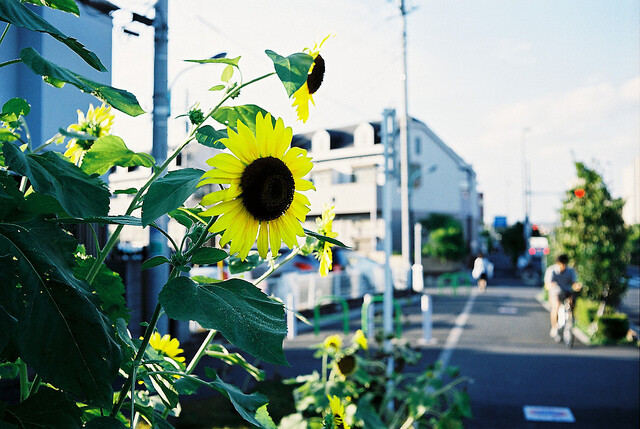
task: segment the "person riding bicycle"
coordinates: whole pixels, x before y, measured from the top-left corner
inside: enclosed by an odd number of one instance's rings
[[[582,285],[576,281],[576,275],[574,269],[568,266],[569,258],[565,253],[557,257],[556,263],[548,268],[545,273],[545,287],[548,291],[549,301],[551,306],[550,317],[551,326],[550,335],[554,340],[558,338],[557,320],[559,307],[567,296],[571,298],[571,308],[573,308],[575,294],[581,289]]]

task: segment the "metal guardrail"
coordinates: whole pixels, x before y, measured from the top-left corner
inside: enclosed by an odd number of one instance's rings
[[[335,320],[342,319],[343,323],[343,331],[345,336],[349,334],[349,311],[347,301],[343,297],[332,295],[328,295],[317,298],[314,308],[314,334],[317,336],[320,332],[320,321],[321,317],[320,312],[320,306],[324,304],[336,303],[340,303],[342,308],[342,314],[337,314],[325,315],[321,318]]]
[[[443,291],[445,287],[450,286],[455,297],[457,294],[457,288],[460,286],[467,286],[467,293],[469,293],[473,284],[473,280],[469,273],[465,271],[458,271],[460,272],[446,273],[442,274],[438,276],[437,281],[438,295],[442,295]]]

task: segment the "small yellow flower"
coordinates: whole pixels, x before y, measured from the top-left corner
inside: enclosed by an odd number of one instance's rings
[[[110,134],[110,131],[113,124],[114,116],[111,112],[111,107],[104,104],[96,109],[91,103],[86,115],[78,109],[78,123],[69,126],[67,130],[85,133],[97,138]],[[71,138],[67,144],[67,149],[63,155],[68,158],[74,163],[79,163],[82,159],[87,150],[89,150],[93,144],[93,140],[86,140]]]
[[[341,349],[342,345],[342,338],[338,335],[329,335],[324,341],[324,348],[327,350],[332,350],[337,351]]]
[[[330,206],[332,207],[325,206],[321,218],[317,218],[316,222],[318,226],[318,233],[331,238],[338,237],[337,233],[332,231],[332,223],[335,217],[335,206]],[[331,248],[333,244],[325,241],[320,244],[318,252],[316,254],[317,259],[320,261],[320,266],[319,270],[321,277],[326,277],[332,268],[332,253]]]
[[[355,334],[354,333],[353,342],[358,345],[361,349],[366,350],[368,349],[368,342],[362,330],[358,329]]]
[[[334,396],[328,396],[331,411],[333,418],[333,424],[336,429],[350,429],[350,427],[345,421],[345,408],[341,401],[337,396],[333,395]]]
[[[231,242],[230,249],[232,254],[237,253],[240,259],[245,260],[257,236],[257,248],[261,257],[265,258],[270,246],[272,254],[277,254],[282,241],[292,249],[297,243],[297,236],[305,237],[301,224],[306,218],[311,203],[301,191],[315,189],[311,182],[302,178],[313,168],[311,158],[306,156],[306,150],[290,146],[292,138],[292,129],[284,126],[282,119],[278,119],[274,127],[271,115],[257,113],[255,135],[242,121],[237,121],[237,133],[229,128],[227,138],[220,140],[232,153],[221,153],[206,161],[213,169],[204,173],[198,186],[210,184],[228,184],[229,187],[204,195],[201,205],[214,205],[200,215],[219,216],[209,230],[213,233],[222,232],[221,245]]]
[[[149,343],[150,346],[160,353],[172,358],[176,361],[180,362],[184,362],[185,358],[179,355],[185,350],[179,348],[180,344],[177,338],[172,338],[167,334],[161,337],[158,332],[154,332],[151,337]]]
[[[308,120],[309,112],[309,102],[315,105],[312,95],[318,90],[322,83],[325,71],[325,64],[324,60],[320,54],[320,50],[325,41],[332,35],[327,35],[320,43],[316,43],[312,49],[306,48],[302,51],[307,53],[312,57],[314,61],[310,68],[306,82],[293,95],[294,101],[292,106],[296,108],[298,119],[304,123]]]

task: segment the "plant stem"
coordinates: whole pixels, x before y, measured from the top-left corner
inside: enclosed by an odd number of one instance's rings
[[[328,364],[327,359],[328,361],[328,355],[326,351],[327,350],[323,351],[322,360],[322,383],[326,385],[327,379],[327,368]]]
[[[192,359],[189,363],[186,369],[186,374],[191,374],[195,369],[195,368],[201,359],[206,353],[206,349],[213,338],[216,334],[218,330],[211,329],[208,333],[206,337],[198,350]]]
[[[0,63],[0,68],[10,65],[18,63],[22,61],[22,60],[18,58],[18,59],[9,60],[4,62]]]
[[[33,382],[32,383],[28,393],[28,396],[30,396],[36,393],[37,393],[38,390],[41,384],[41,378],[39,374],[36,374],[36,375]]]
[[[27,369],[27,365],[22,359],[18,358],[16,362],[18,363],[19,367],[20,396],[20,400],[21,402],[27,399],[29,395],[29,385]]]
[[[143,357],[150,340],[150,338],[154,330],[160,316],[161,310],[161,305],[158,303],[155,308],[151,319],[146,328],[142,342],[132,364],[132,371],[136,372],[139,365]],[[119,393],[117,402],[113,407],[110,416],[115,417],[120,410],[129,391],[133,384],[134,377],[132,372],[123,385]],[[132,401],[136,401],[135,400],[132,396]]]
[[[283,265],[292,259],[298,254],[300,253],[300,248],[296,247],[280,262],[275,264],[271,267],[261,276],[254,282],[254,286],[258,284],[267,278]]]
[[[5,37],[8,32],[8,31],[11,26],[10,22],[9,24],[8,22],[1,36],[0,37],[0,44],[2,43]]]

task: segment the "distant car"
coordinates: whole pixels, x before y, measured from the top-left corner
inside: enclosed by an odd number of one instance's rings
[[[301,254],[297,254],[289,261],[277,269],[274,273],[269,276],[273,279],[283,276],[284,274],[299,273],[303,274],[317,272],[319,271],[319,261],[311,255],[307,256]],[[263,275],[269,268],[269,264],[265,263],[251,271],[252,278],[256,279]],[[275,263],[278,263],[281,261],[289,254],[290,250],[286,248],[282,248],[279,252],[279,256]]]
[[[344,272],[350,283],[351,296],[362,296],[367,293],[372,294],[382,292],[383,288],[383,283],[384,269],[383,265],[357,252],[348,249],[333,247],[333,266],[332,271],[337,273]]]

